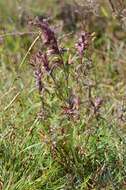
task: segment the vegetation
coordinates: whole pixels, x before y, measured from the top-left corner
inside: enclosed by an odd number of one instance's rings
[[[125,30],[126,24],[126,2],[122,0],[114,1],[82,0],[78,1],[74,0],[61,2],[54,0],[23,1],[1,0],[0,3],[0,109],[0,130],[1,134],[0,147],[0,190],[98,190],[126,190],[126,97],[125,93],[126,87],[125,83],[126,67],[126,44],[125,46],[126,36]]]

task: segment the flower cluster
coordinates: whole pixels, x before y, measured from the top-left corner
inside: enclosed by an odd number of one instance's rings
[[[42,74],[48,73],[49,75],[53,80],[57,91],[56,93],[58,96],[58,98],[64,99],[64,105],[62,107],[63,111],[62,113],[66,115],[70,118],[79,118],[79,114],[80,100],[76,93],[70,92],[67,95],[68,100],[67,103],[64,95],[62,98],[63,89],[62,91],[59,84],[59,80],[57,83],[53,70],[58,66],[63,65],[62,69],[64,69],[65,79],[65,80],[68,80],[69,73],[69,69],[67,68],[68,70],[65,69],[69,66],[65,63],[68,62],[70,58],[67,60],[64,59],[63,54],[66,49],[62,48],[59,47],[57,38],[56,37],[54,32],[49,25],[47,21],[47,20],[42,19],[37,17],[33,22],[33,24],[41,29],[44,46],[35,55],[33,61],[35,73],[36,85],[39,90],[40,94],[44,88],[44,85],[43,85],[41,80]],[[79,54],[80,61],[80,65],[81,65],[84,53],[88,48],[90,44],[91,36],[92,36],[90,33],[86,32],[82,32],[78,41],[75,46],[76,47],[74,52]],[[101,102],[100,102],[96,104],[93,101],[94,112],[98,111],[101,104]],[[90,64],[86,65],[86,61],[84,67],[84,71],[85,73],[89,69],[89,65]],[[65,89],[69,88],[68,86],[68,82],[66,81],[65,82]],[[88,63],[92,61],[88,60]],[[68,93],[68,90],[66,90],[67,92]],[[82,68],[81,71],[82,73]]]

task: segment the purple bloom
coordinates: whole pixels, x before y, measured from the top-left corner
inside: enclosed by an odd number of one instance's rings
[[[94,100],[96,101],[92,101],[91,99],[91,105],[92,105],[94,109],[94,113],[97,113],[101,107],[103,103],[103,99],[102,99],[99,97],[98,97]]]
[[[36,85],[38,89],[40,94],[42,93],[43,87],[42,80],[41,82],[42,73],[40,68],[39,68],[34,71],[34,75],[36,80]]]
[[[57,40],[54,32],[50,27],[47,21],[43,19],[37,18],[36,18],[34,23],[33,24],[40,28],[42,31],[43,36],[42,37],[44,43],[47,47],[48,48],[50,49],[52,54],[60,54],[60,52],[58,46]]]
[[[44,53],[38,52],[36,56],[37,56],[37,57],[40,61],[40,63],[42,63],[44,67],[47,72],[50,72],[49,61],[46,53]]]
[[[40,95],[42,92],[42,91],[44,88],[41,78],[42,78],[43,71],[42,73],[42,69],[41,65],[42,67],[41,61],[39,57],[39,53],[36,54],[34,54],[31,59],[30,64],[33,66],[34,70],[34,75],[36,83],[36,87],[38,88]]]
[[[76,45],[76,47],[80,56],[82,57],[82,56],[84,52],[88,47],[89,45],[89,41],[91,36],[90,33],[86,32],[83,32],[81,35],[81,36],[78,41]]]

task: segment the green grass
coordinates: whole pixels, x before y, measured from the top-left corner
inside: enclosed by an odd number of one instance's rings
[[[60,87],[57,92],[55,86],[56,85],[50,76],[45,75],[43,78],[44,84],[50,93],[45,93],[42,99],[44,103],[45,115],[44,119],[38,117],[41,107],[41,98],[35,86],[35,81],[32,68],[29,63],[30,56],[39,49],[42,41],[38,41],[27,55],[28,49],[38,34],[28,35],[12,35],[9,33],[20,32],[38,31],[34,29],[30,29],[26,23],[22,26],[20,22],[21,14],[24,11],[33,17],[42,13],[51,10],[54,17],[58,10],[55,2],[47,1],[16,1],[0,0],[0,17],[1,21],[0,32],[0,134],[0,189],[7,190],[88,190],[88,189],[99,190],[103,189],[110,190],[126,190],[126,117],[125,110],[126,106],[125,93],[125,83],[126,67],[125,62],[126,58],[125,51],[125,41],[116,39],[113,35],[113,28],[106,29],[106,33],[103,33],[100,39],[95,40],[90,51],[92,55],[93,65],[87,76],[79,75],[79,81],[77,84],[76,75],[76,71],[79,61],[75,55],[75,63],[70,65],[65,65],[65,75],[62,67],[55,70],[54,74],[56,80]],[[69,96],[72,88],[82,102],[79,111],[79,118],[69,118],[63,114],[62,107],[67,105],[66,100]],[[93,115],[93,109],[89,106],[88,88],[83,84],[90,81],[96,85],[92,88],[92,97],[94,101],[98,96],[104,100],[99,110],[100,116]],[[75,54],[72,48],[75,44],[76,35],[71,37],[63,38],[61,44],[71,49],[71,57]],[[66,84],[65,76],[69,72],[69,83]],[[106,18],[109,23],[113,22],[111,18]],[[20,68],[20,64],[26,55],[27,56]],[[68,54],[64,54],[64,59],[68,59]],[[65,33],[61,32],[58,36],[61,36]],[[2,34],[9,34],[3,37]]]

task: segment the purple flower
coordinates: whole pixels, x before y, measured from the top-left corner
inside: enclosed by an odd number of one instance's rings
[[[42,73],[40,68],[39,68],[34,71],[34,75],[36,80],[36,85],[38,89],[40,94],[42,93],[43,87],[42,80],[41,82]]]
[[[40,28],[42,31],[43,36],[42,37],[44,43],[47,47],[47,49],[48,47],[50,51],[51,49],[51,53],[54,54],[60,54],[60,52],[58,46],[57,40],[54,32],[50,27],[47,21],[43,19],[37,17],[34,22],[33,24]]]
[[[91,99],[91,105],[92,105],[94,109],[94,113],[97,113],[101,107],[103,103],[103,99],[102,99],[99,97],[98,97],[94,100],[96,101],[92,101]]]
[[[83,32],[81,35],[81,36],[78,41],[76,45],[76,47],[80,56],[82,57],[82,56],[84,52],[88,47],[89,45],[89,41],[91,36],[90,33],[86,32]]]
[[[42,63],[44,67],[47,72],[50,72],[49,61],[46,53],[44,53],[38,52],[37,55],[36,55],[39,60],[40,63]]]
[[[42,66],[41,68],[42,64],[39,56],[39,53],[36,54],[34,54],[31,59],[30,62],[30,63],[33,67],[34,71],[34,75],[36,83],[36,87],[38,88],[40,95],[42,92],[42,91],[44,88],[41,78],[42,78],[43,71],[42,73]]]

